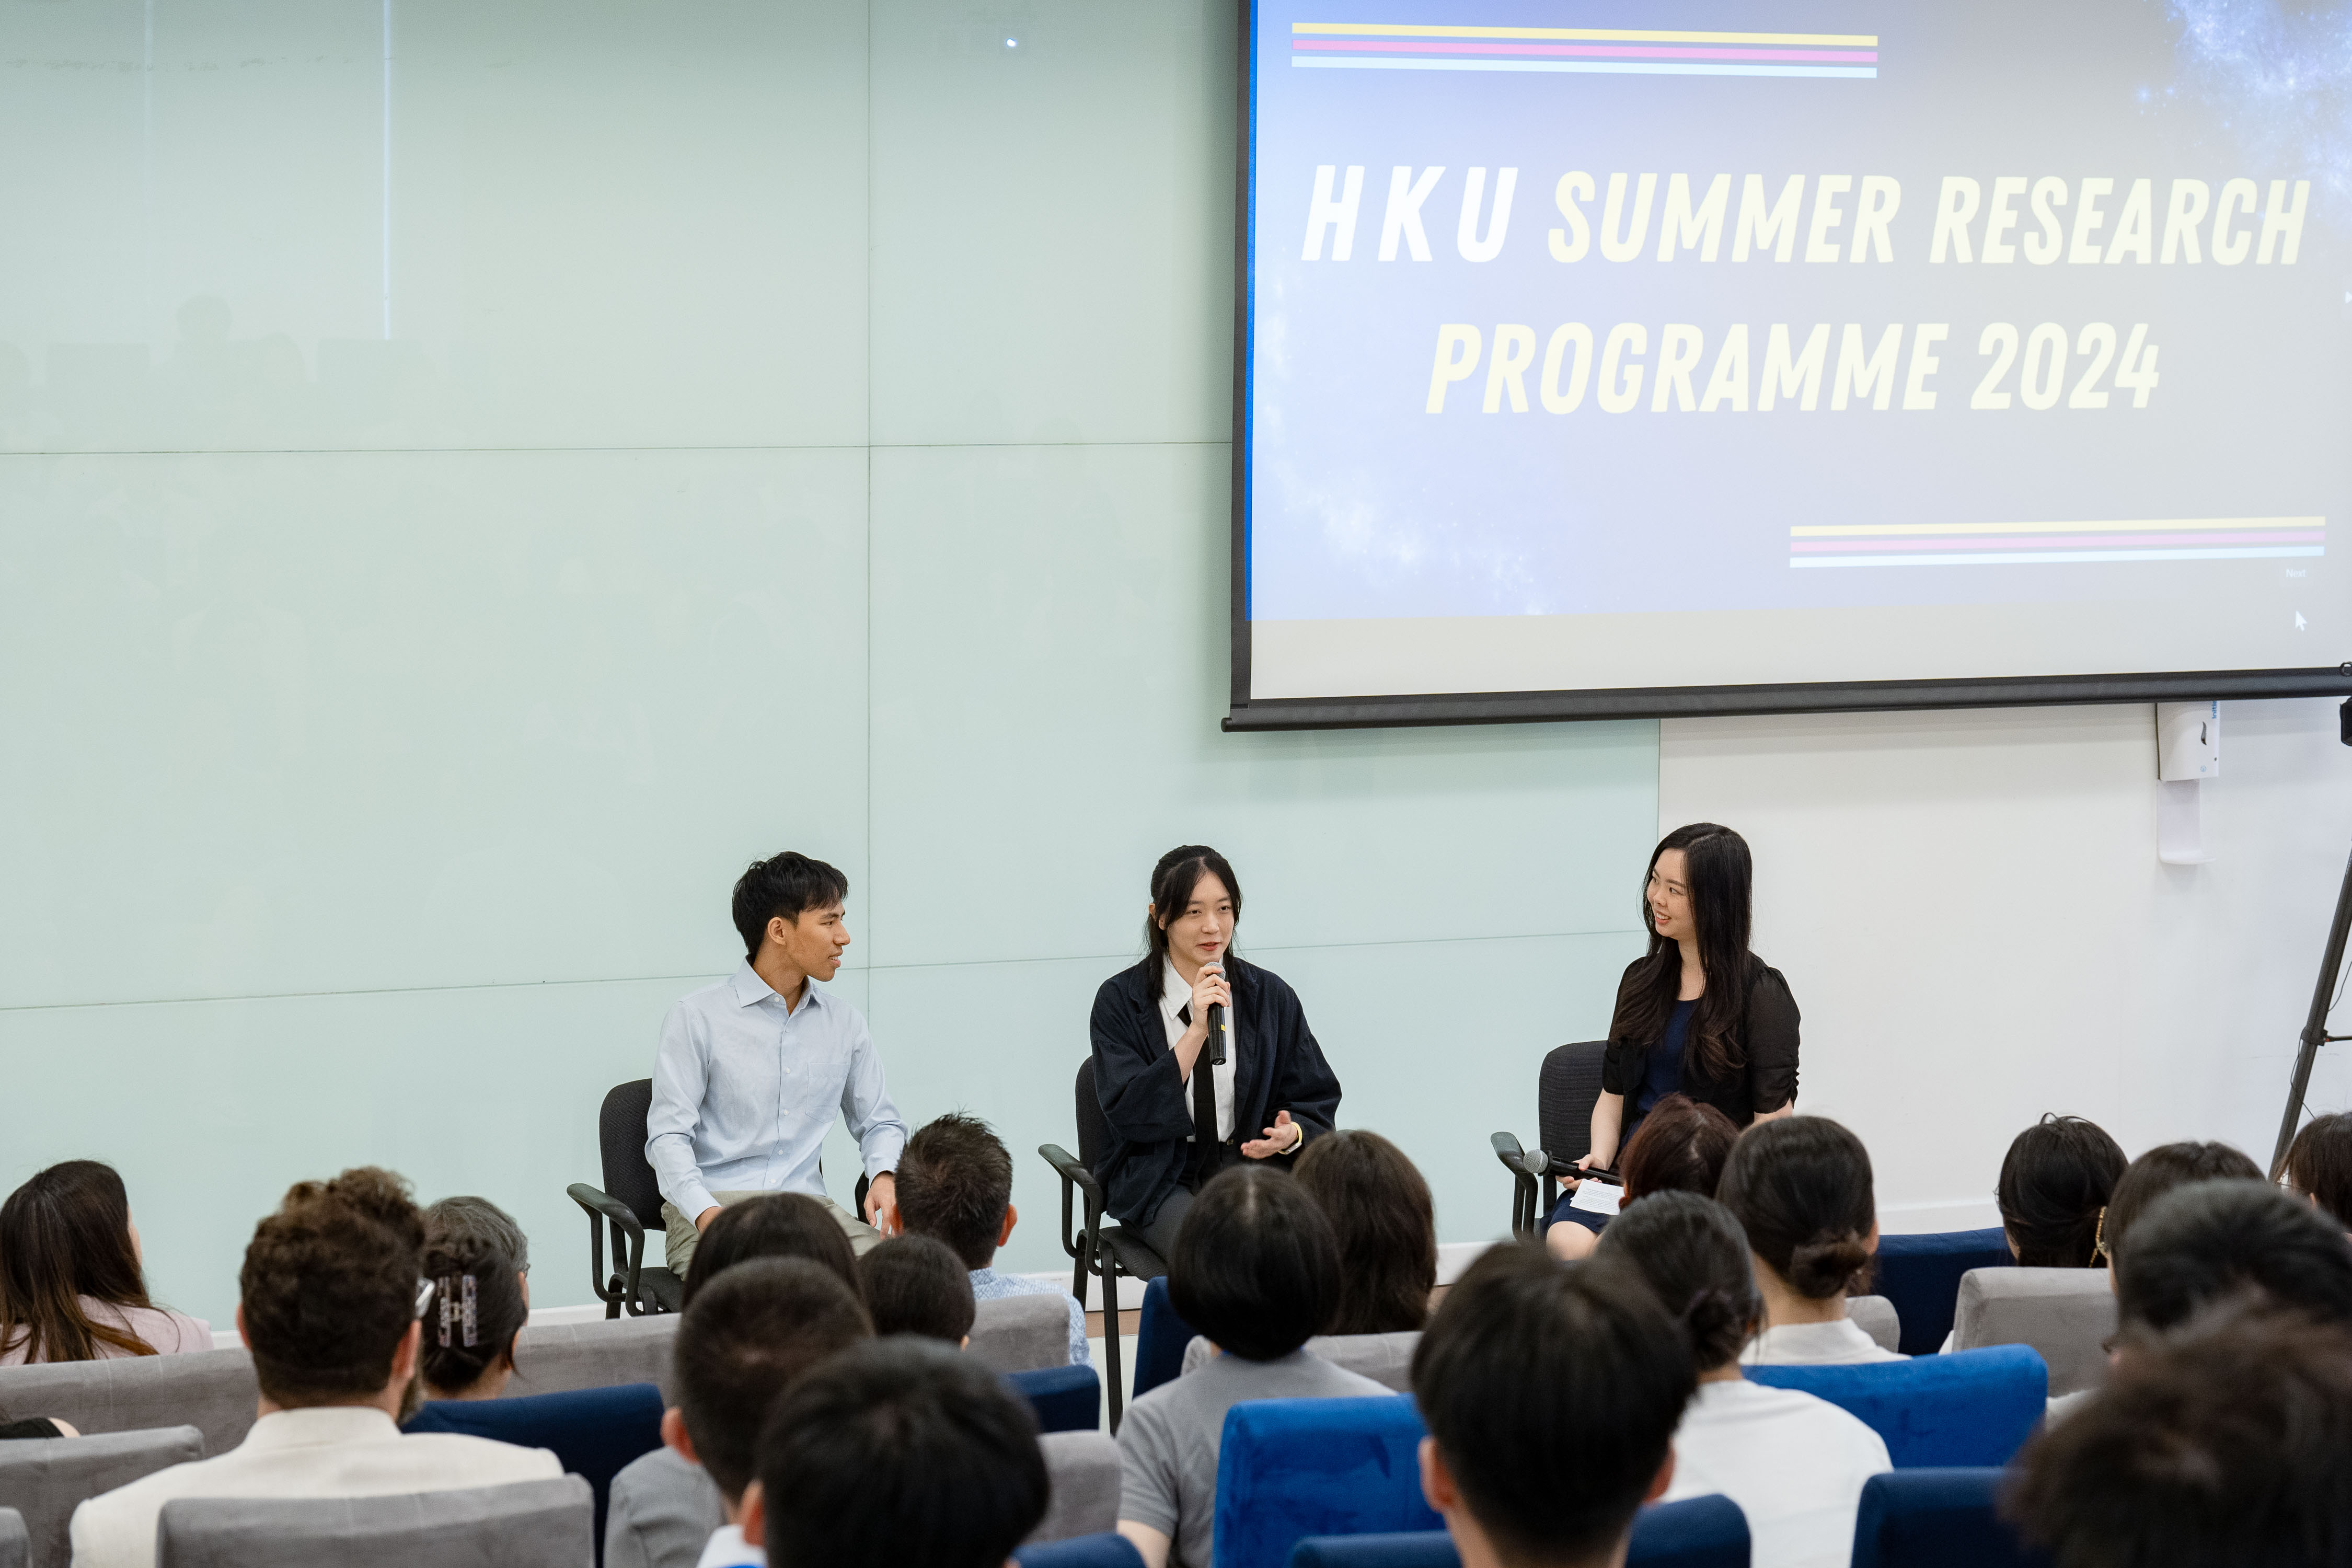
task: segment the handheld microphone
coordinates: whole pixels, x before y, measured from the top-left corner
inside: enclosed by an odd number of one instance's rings
[[[1212,1003],[1208,1007],[1206,1016],[1208,1061],[1212,1067],[1225,1065],[1226,1060],[1226,1034],[1223,1005]],[[1221,975],[1223,972],[1221,964],[1213,966]]]

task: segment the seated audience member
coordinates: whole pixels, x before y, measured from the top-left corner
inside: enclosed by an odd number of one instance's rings
[[[2333,1217],[2338,1226],[2352,1230],[2352,1113],[2336,1113],[2315,1118],[2298,1131],[2288,1151],[2285,1173],[2294,1194]]]
[[[623,1468],[614,1481],[606,1529],[604,1568],[729,1568],[762,1562],[757,1546],[747,1547],[742,1533],[744,1493],[754,1479],[761,1423],[780,1394],[819,1363],[872,1335],[867,1315],[852,1290],[831,1271],[801,1257],[741,1261],[697,1294],[679,1320],[674,1353],[674,1384],[678,1403],[664,1414],[662,1447]]]
[[[1320,1208],[1334,1230],[1339,1251],[1339,1304],[1324,1332],[1338,1335],[1421,1331],[1426,1321],[1436,1273],[1436,1245],[1433,1202],[1429,1187],[1412,1163],[1393,1142],[1374,1132],[1339,1129],[1310,1142],[1295,1161],[1294,1178]]]
[[[487,1198],[470,1195],[455,1195],[436,1202],[424,1209],[428,1246],[436,1238],[477,1237],[495,1247],[511,1259],[524,1281],[524,1293],[527,1300],[530,1263],[528,1237],[511,1215]]]
[[[877,1336],[909,1334],[943,1341],[959,1349],[966,1347],[977,1312],[970,1275],[961,1258],[943,1243],[927,1236],[905,1235],[884,1240],[858,1259],[858,1272],[865,1301]]]
[[[95,1161],[68,1161],[38,1172],[0,1205],[0,1365],[106,1359],[213,1349],[209,1324],[152,1302],[147,1293],[140,1237],[131,1217],[125,1187],[113,1168]]]
[[[2008,1245],[2018,1263],[2022,1267],[2085,1268],[2097,1266],[2099,1221],[2127,1163],[2118,1144],[2096,1124],[2079,1117],[2051,1114],[2017,1135],[2000,1165],[1995,1195]]]
[[[725,1206],[705,1229],[682,1286],[682,1302],[688,1304],[719,1272],[744,1260],[763,1258],[803,1258],[834,1272],[856,1293],[860,1289],[854,1250],[834,1211],[802,1194],[762,1194]]]
[[[1171,1561],[1190,1568],[1210,1568],[1218,1450],[1226,1410],[1244,1399],[1391,1395],[1381,1384],[1319,1360],[1301,1347],[1328,1324],[1339,1298],[1339,1252],[1329,1222],[1287,1171],[1255,1163],[1228,1168],[1202,1186],[1180,1226],[1170,1263],[1169,1288],[1175,1312],[1223,1352],[1199,1371],[1152,1389],[1133,1401],[1117,1435],[1122,1475],[1118,1530],[1136,1545],[1148,1568],[1163,1568]]]
[[[984,1121],[952,1112],[926,1124],[908,1139],[896,1172],[895,1216],[886,1220],[886,1228],[934,1237],[950,1247],[966,1264],[975,1300],[983,1301],[1030,1294],[1060,1295],[1067,1306],[1071,1364],[1089,1364],[1086,1315],[1078,1300],[1053,1282],[998,1272],[992,1266],[996,1252],[1013,1234],[1018,1214],[1012,1203],[1013,1166],[1010,1154]]]
[[[1798,1115],[1754,1126],[1738,1140],[1726,1163],[1717,1196],[1738,1222],[1748,1238],[1769,1322],[1741,1358],[1753,1364],[1834,1364],[1903,1359],[1879,1346],[1846,1316],[1846,1299],[1867,1277],[1878,1237],[1871,1163],[1860,1140],[1840,1124],[1822,1117]]]
[[[2261,1564],[2267,1568],[2332,1568],[2352,1562],[2352,1330],[2236,1305],[2134,1351],[2064,1423],[2043,1429],[2017,1459],[2002,1507],[2027,1540],[2049,1553],[2056,1568],[2210,1568],[2221,1564]]]
[[[1566,1268],[1529,1244],[1490,1247],[1451,1288],[1417,1347],[1412,1364],[1412,1387],[1430,1432],[1419,1449],[1423,1493],[1442,1517],[1465,1568],[1610,1568],[1623,1562],[1635,1510],[1667,1489],[1676,1465],[1670,1441],[1695,1388],[1690,1352],[1673,1321],[1633,1268],[1608,1259]]]
[[[1679,1190],[1713,1197],[1725,1163],[1740,1131],[1720,1110],[1678,1092],[1662,1097],[1643,1120],[1621,1154],[1622,1202],[1628,1205],[1649,1194]],[[1544,1235],[1551,1255],[1570,1262],[1591,1255],[1600,1232],[1582,1224],[1553,1225]]]
[[[349,1498],[466,1489],[555,1478],[562,1471],[553,1454],[456,1434],[403,1436],[394,1420],[416,1375],[422,1329],[417,1315],[425,1226],[401,1178],[380,1169],[362,1168],[292,1188],[277,1212],[260,1222],[243,1260],[236,1320],[260,1389],[259,1417],[239,1447],[217,1457],[169,1468],[80,1504],[70,1520],[71,1554],[77,1568],[149,1568],[155,1561],[158,1518],[164,1503],[179,1498]]]
[[[1864,1481],[1892,1467],[1885,1443],[1871,1427],[1840,1407],[1804,1393],[1745,1381],[1737,1358],[1764,1316],[1745,1237],[1728,1211],[1708,1197],[1672,1190],[1627,1204],[1601,1234],[1595,1257],[1623,1259],[1638,1270],[1663,1303],[1672,1303],[1693,1353],[1699,1385],[1673,1437],[1676,1468],[1665,1501],[1720,1493],[1737,1502],[1748,1520],[1753,1568],[1843,1568],[1852,1553],[1856,1510]]]
[[[900,1340],[854,1347],[810,1373],[777,1399],[759,1440],[759,1477],[745,1501],[744,1536],[783,1568],[1006,1568],[1013,1550],[1041,1522],[1049,1500],[1049,1479],[1031,1411],[995,1374],[937,1345]]]
[[[2125,1232],[2155,1200],[2180,1186],[2217,1179],[2263,1179],[2263,1173],[2246,1154],[2225,1143],[2182,1142],[2151,1148],[2131,1163],[2116,1181],[2099,1225],[2099,1249],[2112,1272],[2121,1255],[2120,1244]]]
[[[434,1288],[425,1313],[421,1371],[425,1397],[433,1400],[476,1400],[499,1398],[515,1370],[514,1344],[529,1313],[528,1294],[520,1273],[509,1255],[487,1236],[477,1233],[435,1235],[428,1217],[423,1276]]]
[[[2161,1195],[2137,1216],[2115,1277],[2118,1319],[2128,1346],[2147,1333],[2178,1328],[2201,1310],[2229,1300],[2245,1299],[2319,1321],[2352,1326],[2352,1245],[2337,1223],[2263,1181],[2239,1178],[2189,1184]]]

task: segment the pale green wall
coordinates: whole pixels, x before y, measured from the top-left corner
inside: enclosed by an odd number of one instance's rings
[[[367,1160],[509,1205],[531,1231],[542,1303],[586,1299],[580,1219],[562,1188],[596,1174],[593,1110],[605,1087],[646,1072],[663,1006],[735,956],[725,894],[745,860],[789,844],[837,861],[853,878],[850,996],[866,1009],[910,1121],[961,1105],[992,1117],[1015,1150],[1024,1224],[1007,1261],[1052,1268],[1055,1187],[1033,1146],[1071,1138],[1069,1093],[1093,987],[1135,952],[1149,861],[1173,841],[1214,841],[1245,877],[1244,950],[1296,984],[1349,1089],[1342,1119],[1396,1135],[1433,1177],[1448,1239],[1493,1235],[1507,1189],[1485,1144],[1497,1124],[1529,1131],[1539,1052],[1601,1026],[1656,818],[1654,725],[1223,736],[1234,25],[1226,3],[937,5],[397,2],[393,12],[391,345],[383,339],[383,8],[373,0],[69,0],[0,12],[0,1177],[84,1154],[124,1169],[163,1296],[225,1321],[248,1227],[290,1181]]]

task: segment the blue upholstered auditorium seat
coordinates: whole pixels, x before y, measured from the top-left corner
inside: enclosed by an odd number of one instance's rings
[[[1888,1472],[1872,1478],[1862,1491],[1851,1568],[2046,1568],[2048,1558],[2026,1547],[1996,1515],[1995,1504],[2003,1471],[1996,1467],[1926,1468]]]
[[[1756,1383],[1807,1392],[1843,1407],[1880,1433],[1895,1468],[2005,1465],[2044,1416],[2048,1381],[2046,1364],[2031,1347],[2008,1345],[1908,1360],[1840,1365],[1763,1365],[1744,1368],[1747,1376]]]
[[[1136,1397],[1179,1376],[1185,1349],[1197,1331],[1174,1313],[1165,1276],[1149,1281],[1139,1314],[1131,1396]]]
[[[1743,1514],[1728,1499],[1714,1496],[1643,1509],[1637,1517],[1627,1558],[1627,1568],[1748,1568],[1750,1542]],[[1315,1537],[1299,1542],[1289,1559],[1289,1568],[1459,1568],[1459,1557],[1449,1536],[1442,1531],[1408,1533]]]
[[[1114,1531],[1072,1537],[1065,1540],[1019,1548],[1013,1559],[1024,1568],[1142,1568],[1142,1558],[1133,1544]]]
[[[404,1429],[411,1433],[459,1433],[553,1452],[567,1472],[582,1477],[592,1488],[593,1504],[593,1538],[601,1552],[611,1481],[620,1468],[661,1445],[660,1426],[665,1405],[659,1388],[652,1384],[632,1384],[513,1398],[426,1402]]]
[[[2001,1227],[1969,1231],[1881,1237],[1877,1252],[1874,1291],[1894,1302],[1901,1327],[1900,1352],[1912,1356],[1937,1353],[1954,1325],[1960,1279],[1972,1268],[2015,1265]]]
[[[1222,1437],[1214,1520],[1214,1568],[1284,1568],[1297,1542],[1307,1537],[1442,1530],[1442,1521],[1421,1495],[1417,1448],[1426,1430],[1412,1398],[1398,1395],[1385,1398],[1286,1399],[1242,1403],[1228,1410]]]
[[[1003,1373],[1009,1384],[1030,1403],[1038,1418],[1041,1433],[1100,1429],[1102,1388],[1098,1376],[1091,1365],[1066,1365]]]

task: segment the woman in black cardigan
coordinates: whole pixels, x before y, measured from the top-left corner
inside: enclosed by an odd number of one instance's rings
[[[1576,1163],[1580,1168],[1611,1168],[1651,1106],[1676,1091],[1720,1110],[1738,1128],[1792,1112],[1797,1091],[1800,1014],[1785,979],[1749,951],[1753,872],[1748,847],[1738,832],[1702,822],[1675,830],[1654,848],[1646,877],[1643,912],[1650,938],[1647,954],[1627,967],[1618,994],[1602,1071],[1602,1090],[1591,1113],[1589,1152]],[[1601,1217],[1570,1207],[1575,1182],[1551,1217],[1598,1230]],[[1564,1232],[1553,1241],[1554,1253],[1575,1257],[1589,1249],[1589,1239]]]
[[[1307,1023],[1297,995],[1280,977],[1230,954],[1242,894],[1230,864],[1212,847],[1184,845],[1163,855],[1153,872],[1143,961],[1102,983],[1090,1023],[1096,1088],[1110,1135],[1095,1171],[1109,1211],[1165,1258],[1194,1192],[1218,1171],[1244,1160],[1288,1160],[1308,1140],[1332,1129],[1341,1090]],[[1211,1006],[1223,1009],[1223,1064],[1209,1030]]]

